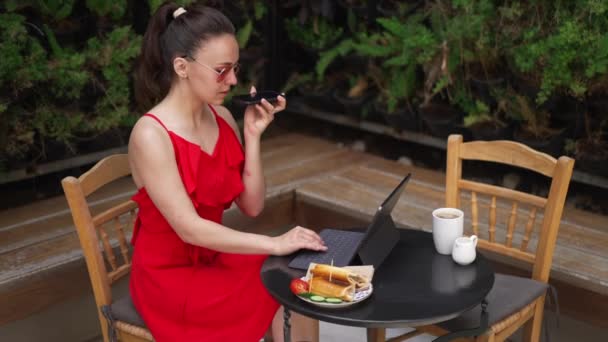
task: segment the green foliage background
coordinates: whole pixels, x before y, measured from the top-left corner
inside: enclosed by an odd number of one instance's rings
[[[335,72],[341,68],[347,73],[352,72],[343,67],[348,59],[356,56],[367,59],[367,72],[379,94],[376,100],[391,112],[405,105],[418,104],[425,105],[438,97],[465,113],[465,126],[481,121],[492,121],[504,125],[506,120],[510,120],[540,139],[556,132],[550,128],[552,114],[546,107],[555,107],[556,100],[562,99],[583,104],[608,97],[608,0],[509,0],[435,0],[426,2],[414,11],[378,17],[374,22],[363,27],[353,27],[355,22],[365,22],[365,18],[353,19],[353,11],[349,11],[342,25],[350,29],[332,46],[319,52],[319,58],[315,65],[316,79],[307,78],[306,82],[323,82],[329,69]],[[583,139],[602,137],[602,128],[608,125],[608,112],[599,113],[583,113],[588,124]],[[307,26],[302,26],[289,38],[296,42],[307,36]],[[487,88],[494,103],[485,102],[488,98],[481,99],[478,91],[480,82]],[[312,70],[297,70],[297,75],[309,75]],[[295,30],[292,21],[287,21],[288,33]]]
[[[581,101],[608,96],[608,0],[509,0],[437,0],[426,2],[413,12],[378,18],[372,23],[357,17],[350,9],[341,24],[315,14],[304,21],[291,17],[281,18],[287,39],[318,56],[310,68],[290,70],[297,77],[287,77],[289,85],[305,82],[321,84],[329,79],[328,69],[334,74],[347,65],[346,58],[354,56],[367,58],[367,67],[357,71],[372,80],[382,102],[392,111],[399,106],[424,103],[439,95],[467,114],[467,124],[493,118],[491,105],[481,101],[470,89],[471,79],[504,78],[509,89],[496,89],[495,94],[508,94],[513,112],[508,119],[518,121],[547,122],[548,112],[537,109],[556,97],[567,97]],[[13,161],[30,163],[45,159],[50,145],[66,146],[70,153],[77,154],[80,142],[114,130],[128,130],[139,115],[133,101],[132,72],[147,19],[163,1],[159,0],[8,0],[0,4],[0,162],[0,169],[10,168]],[[236,10],[237,16],[228,14],[235,24],[240,48],[263,45],[260,28],[269,9],[266,1],[223,1],[226,6]],[[240,75],[236,92],[243,92],[263,74],[263,58],[254,57],[246,72]],[[608,114],[588,119],[587,137],[603,138],[602,128],[607,126]],[[527,121],[522,115],[517,99],[521,95],[529,96],[527,108]],[[522,85],[535,90],[533,96],[518,93]],[[309,6],[309,2],[301,0],[299,6]],[[181,5],[194,0],[178,0]]]
[[[6,1],[4,10],[0,14],[0,55],[0,117],[0,153],[4,160],[33,160],[45,158],[48,143],[63,144],[74,151],[76,141],[120,127],[127,127],[135,121],[132,103],[131,71],[141,43],[141,35],[135,33],[131,24],[132,16],[128,1],[70,0]]]
[[[51,145],[69,155],[78,154],[83,143],[110,132],[126,135],[139,116],[139,109],[134,105],[132,74],[148,19],[163,2],[162,0],[8,0],[0,5],[0,102],[0,171],[34,164],[48,159]],[[234,13],[226,13],[235,23],[241,48],[245,48],[250,40],[256,37],[259,23],[267,11],[263,1],[238,0],[227,3]],[[195,0],[174,0],[178,5],[188,5]],[[208,1],[217,6],[217,1]]]

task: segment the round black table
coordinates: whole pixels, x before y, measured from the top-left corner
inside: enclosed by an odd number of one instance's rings
[[[290,280],[306,275],[304,271],[287,267],[292,256],[280,257],[272,256],[267,259],[261,270],[261,278],[269,292],[286,310],[288,319],[288,309],[318,320],[344,325],[370,328],[411,327],[432,324],[451,319],[481,303],[494,284],[494,272],[489,263],[479,252],[473,264],[465,266],[457,265],[449,255],[443,255],[436,253],[431,233],[410,229],[400,229],[400,240],[391,253],[373,276],[373,293],[369,298],[361,302],[345,308],[321,308],[297,298],[289,289]]]

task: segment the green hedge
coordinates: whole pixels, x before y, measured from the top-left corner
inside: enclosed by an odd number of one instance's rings
[[[295,70],[289,80],[288,87],[299,83],[322,83],[333,77],[368,79],[367,82],[349,82],[356,85],[365,83],[377,93],[376,102],[395,113],[398,108],[424,107],[431,102],[447,103],[465,115],[462,124],[468,127],[478,123],[488,123],[516,129],[535,139],[545,140],[564,131],[570,131],[565,150],[559,152],[579,156],[581,147],[592,145],[608,158],[608,113],[601,102],[608,98],[608,0],[532,0],[528,1],[478,0],[444,0],[422,1],[416,9],[400,8],[405,3],[394,0],[385,0],[382,4],[392,3],[397,10],[392,15],[381,12],[375,20],[369,20],[370,13],[356,13],[354,8],[337,7],[327,13],[347,13],[333,16],[341,20],[336,25],[345,29],[339,40],[329,46],[318,49],[319,58],[314,68]],[[304,45],[302,37],[310,37],[323,31],[322,26],[309,24],[324,12],[318,9],[297,27],[292,19],[286,22],[288,36],[295,45]],[[577,117],[585,116],[582,125],[576,117],[566,124],[559,122],[570,108],[565,108],[564,102],[577,106]],[[354,72],[349,61],[357,62]]]
[[[163,1],[157,0],[28,0],[9,0],[0,6],[0,97],[0,171],[47,160],[51,149],[58,146],[69,154],[78,154],[80,143],[112,131],[129,131],[142,110],[136,108],[133,94],[132,73],[149,17]],[[225,3],[225,9],[237,27],[241,48],[258,35],[260,18],[266,13],[263,2],[240,0]],[[186,5],[194,0],[177,0],[176,3]]]
[[[1,129],[0,152],[5,160],[16,159],[44,159],[50,142],[57,142],[73,148],[76,141],[118,127],[131,125],[135,119],[132,109],[130,74],[134,60],[140,49],[141,36],[135,33],[130,22],[134,14],[128,12],[128,1],[93,1],[79,2],[73,1],[9,1],[0,15],[0,50],[3,57],[0,61],[0,101]]]
[[[491,80],[496,77],[507,79],[503,84],[516,89],[490,89],[497,103],[507,94],[513,100],[507,107],[525,109],[527,117],[515,114],[507,119],[522,122],[546,122],[545,113],[539,109],[552,99],[566,96],[580,101],[608,97],[608,0],[542,0],[522,1],[478,0],[442,0],[425,2],[412,13],[404,8],[395,14],[371,22],[348,9],[342,19],[327,18],[327,5],[335,2],[302,2],[279,3],[289,14],[288,4],[301,7],[296,16],[282,17],[287,38],[307,50],[317,50],[318,62],[307,70],[287,70],[300,78],[299,82],[326,82],[328,78],[325,73],[329,65],[335,62],[332,72],[338,71],[350,56],[369,58],[369,70],[358,69],[359,77],[367,77],[372,85],[380,90],[380,99],[392,109],[405,103],[420,104],[442,96],[468,115],[466,123],[493,118],[497,109],[471,90],[471,79]],[[7,0],[0,7],[0,167],[10,167],[9,162],[45,160],[51,145],[67,146],[69,153],[77,153],[79,142],[122,127],[128,130],[140,114],[133,101],[131,74],[147,19],[162,1],[116,0]],[[219,1],[239,31],[237,35],[241,48],[262,46],[261,26],[267,11],[267,1]],[[239,78],[239,92],[246,91],[251,83],[259,84],[265,60],[257,54]],[[586,138],[602,140],[602,127],[607,126],[608,114],[604,113],[588,120]],[[306,66],[308,61],[298,61],[296,56],[292,63]],[[532,95],[528,94],[521,96],[524,89],[532,89]]]

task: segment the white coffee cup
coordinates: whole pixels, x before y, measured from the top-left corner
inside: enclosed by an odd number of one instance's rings
[[[455,262],[461,265],[467,265],[471,263],[475,260],[476,256],[476,248],[478,240],[477,235],[473,235],[469,237],[460,237],[455,240],[452,253],[452,257]]]
[[[454,208],[439,208],[432,211],[433,221],[432,235],[435,247],[438,253],[446,255],[451,255],[454,243],[455,240],[463,235],[463,222],[464,214],[461,210]]]

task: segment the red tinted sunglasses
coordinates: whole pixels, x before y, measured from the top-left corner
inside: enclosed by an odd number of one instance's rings
[[[195,58],[187,56],[182,57],[185,58],[189,58],[191,59],[198,64],[203,66],[211,70],[217,74],[217,78],[216,80],[217,82],[221,82],[225,80],[225,79],[229,74],[231,70],[233,70],[235,75],[237,75],[240,68],[240,64],[237,62],[231,65],[224,67],[220,68],[219,70],[206,64],[200,62],[195,59]]]

